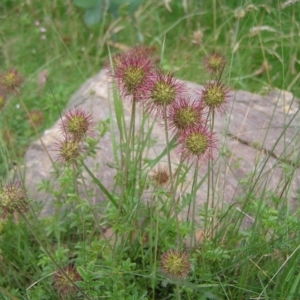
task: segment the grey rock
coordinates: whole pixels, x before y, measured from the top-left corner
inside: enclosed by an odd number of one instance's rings
[[[280,195],[289,179],[287,173],[283,171],[283,165],[289,165],[299,160],[299,143],[298,134],[299,130],[298,101],[292,94],[286,91],[272,91],[267,97],[243,91],[232,92],[229,111],[225,117],[216,115],[215,124],[215,130],[218,136],[220,153],[215,163],[214,172],[215,184],[213,188],[218,205],[225,203],[233,203],[245,195],[248,187],[247,180],[251,174],[261,174],[253,192],[259,195],[265,187]],[[26,187],[31,198],[42,203],[44,207],[42,212],[42,216],[54,214],[53,197],[50,193],[36,189],[42,180],[50,180],[54,181],[52,163],[57,157],[57,152],[54,145],[62,135],[59,128],[59,120],[50,129],[45,131],[41,139],[34,142],[28,150],[25,157],[26,177]],[[71,97],[67,109],[80,107],[92,113],[95,122],[108,119],[113,110],[113,103],[112,98],[113,90],[106,71],[102,70],[101,72],[83,84],[79,90]],[[100,148],[97,152],[96,159],[88,158],[86,163],[108,190],[112,188],[116,171],[108,165],[114,162],[110,131],[100,141]],[[162,152],[165,147],[165,135],[161,125],[157,124],[153,130],[153,137],[157,137],[157,144],[147,154],[147,158],[154,158]],[[298,198],[299,176],[299,169],[295,170],[289,193],[283,195],[294,201]],[[207,185],[204,183],[197,195],[197,204],[201,205],[206,202]],[[186,82],[191,95],[195,97],[203,87],[194,83]],[[125,119],[129,123],[131,108],[130,101],[124,101]],[[94,203],[105,200],[105,196],[95,187]],[[176,165],[179,161],[179,155],[175,149],[171,154],[173,164]],[[207,167],[204,163],[199,172],[200,179],[207,171]],[[88,187],[93,187],[88,174],[84,174]],[[139,118],[135,126],[139,127]],[[162,160],[167,163],[166,158]]]

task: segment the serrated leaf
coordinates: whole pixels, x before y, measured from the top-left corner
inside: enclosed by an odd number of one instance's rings
[[[76,6],[87,9],[90,8],[96,7],[102,5],[103,0],[73,0],[73,4]]]
[[[100,22],[102,15],[101,5],[99,5],[99,6],[91,8],[88,8],[85,13],[84,19],[86,24],[89,25],[93,25],[99,22]]]
[[[88,276],[88,272],[84,269],[82,269],[84,268],[80,266],[76,268],[78,269],[77,270],[80,275],[83,279],[84,281],[87,280]]]

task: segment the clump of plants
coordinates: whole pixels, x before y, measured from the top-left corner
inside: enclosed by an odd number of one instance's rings
[[[204,66],[209,76],[208,80],[195,96],[190,95],[186,85],[175,77],[174,73],[165,72],[153,62],[150,50],[146,47],[136,47],[125,53],[112,56],[106,66],[107,74],[115,88],[113,97],[114,115],[96,126],[90,113],[78,107],[62,114],[60,126],[62,138],[56,142],[57,160],[53,164],[56,181],[55,187],[49,182],[43,182],[42,188],[53,194],[56,211],[55,215],[42,219],[36,218],[35,210],[22,183],[14,182],[2,186],[0,190],[0,207],[2,211],[0,227],[1,238],[4,243],[16,228],[28,237],[28,244],[18,246],[31,250],[26,254],[35,260],[35,269],[28,268],[33,275],[24,292],[22,274],[18,280],[23,284],[4,279],[0,280],[1,285],[12,285],[6,292],[32,299],[225,299],[240,299],[252,297],[260,297],[272,286],[274,298],[282,294],[278,272],[286,279],[289,275],[283,266],[289,262],[284,257],[290,253],[287,248],[296,246],[287,237],[297,229],[296,218],[283,219],[288,208],[284,206],[278,215],[268,205],[279,200],[274,193],[256,196],[252,185],[245,193],[245,197],[238,202],[243,210],[234,210],[235,203],[218,210],[216,200],[214,170],[219,155],[220,139],[214,131],[215,118],[226,114],[233,95],[223,78],[227,59],[217,51],[204,57]],[[84,161],[89,156],[94,156],[104,134],[115,125],[119,131],[119,140],[112,139],[115,162],[111,167],[115,169],[113,189],[106,188]],[[5,101],[7,92],[19,93],[21,78],[14,69],[9,76],[5,74],[0,77],[0,104]],[[148,156],[148,151],[156,145],[151,132],[157,123],[164,133],[165,149],[155,157]],[[85,173],[103,193],[103,202],[92,205],[90,199],[96,196],[93,188],[87,188]],[[258,221],[248,228],[242,226],[246,214],[258,213]],[[207,193],[204,207],[197,207],[198,191],[205,185]],[[18,257],[13,257],[3,246],[0,256],[14,265],[18,264]],[[130,121],[126,123],[123,106],[129,103],[131,107]],[[41,117],[39,113],[30,113],[31,126],[35,126]],[[296,280],[286,286],[293,295],[299,275]],[[257,261],[257,255],[262,258],[259,271],[256,264],[246,265],[250,261]],[[267,268],[275,274],[271,279],[262,268]],[[297,246],[291,255],[295,264],[297,259]],[[200,170],[202,165],[208,166],[204,175]],[[175,153],[179,158],[176,164],[171,153]],[[263,210],[261,196],[267,201]],[[298,270],[289,268],[290,272],[296,275]],[[265,259],[266,254],[270,256],[271,260]],[[189,176],[193,179],[188,183]]]

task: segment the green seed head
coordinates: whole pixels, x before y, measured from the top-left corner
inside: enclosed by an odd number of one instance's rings
[[[208,138],[205,134],[198,132],[200,133],[195,132],[188,136],[186,142],[186,146],[189,152],[193,155],[198,156],[202,155],[207,151],[209,143]]]
[[[226,63],[226,61],[225,57],[220,54],[216,53],[214,54],[210,54],[204,58],[204,64],[206,68],[209,72],[217,74],[221,72],[223,69]]]
[[[92,130],[93,125],[92,118],[91,114],[85,112],[81,107],[77,108],[73,109],[75,110],[71,110],[64,114],[64,116],[63,120],[61,124],[61,129],[63,133],[67,136],[71,136],[74,140],[82,141],[84,137],[85,137],[89,135],[93,136],[93,128]]]
[[[204,99],[207,104],[208,105],[212,107],[219,107],[225,101],[225,97],[222,89],[218,86],[211,86],[207,91],[206,97]]]
[[[167,106],[169,105],[175,100],[176,96],[176,90],[174,86],[168,82],[164,81],[159,81],[155,83],[155,84],[152,91],[151,96],[154,103],[159,106]]]
[[[213,111],[217,110],[220,114],[224,114],[226,111],[228,100],[228,95],[229,91],[221,82],[217,82],[211,81],[213,82],[208,82],[205,86],[203,91],[202,92],[201,99],[203,102],[204,106],[208,107],[211,111]]]
[[[169,250],[169,251],[163,254],[162,256],[161,263],[161,267],[164,273],[171,278],[175,279],[182,278],[186,278],[191,270],[191,266],[189,261],[189,257],[187,253],[181,251],[173,250]]]
[[[61,141],[60,150],[59,148],[60,153],[60,157],[64,160],[62,161],[69,162],[76,161],[80,155],[81,149],[81,148],[78,141],[74,140],[66,140],[62,142]]]
[[[130,66],[124,71],[124,84],[126,88],[129,93],[133,93],[136,89],[140,87],[140,86],[143,82],[145,78],[146,74],[142,67],[138,67]]]
[[[17,92],[18,89],[21,85],[23,81],[22,77],[21,76],[17,71],[12,69],[12,70],[7,71],[7,72],[0,76],[0,88],[4,91],[8,93],[13,92]]]
[[[197,112],[191,107],[183,107],[183,108],[178,110],[174,117],[174,122],[179,130],[182,130],[190,126],[195,124],[199,121]]]
[[[82,136],[83,135],[87,132],[88,128],[88,123],[84,116],[77,115],[79,116],[75,116],[69,120],[68,125],[68,132],[74,135],[78,135]]]
[[[0,194],[0,207],[5,211],[9,213],[12,213],[19,210],[26,212],[28,209],[28,205],[26,193],[24,189],[22,189],[19,182],[13,184],[12,183],[8,184],[2,188],[1,187]]]

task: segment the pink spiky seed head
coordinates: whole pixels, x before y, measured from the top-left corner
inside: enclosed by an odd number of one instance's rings
[[[217,82],[213,81],[209,81],[209,82],[205,84],[204,88],[201,92],[201,97],[200,99],[203,103],[204,107],[208,108],[210,112],[215,111],[219,112],[222,115],[224,115],[227,109],[229,96],[229,89],[222,83],[218,81]]]
[[[142,89],[147,77],[151,74],[153,67],[150,57],[143,55],[137,54],[137,55],[133,52],[129,52],[128,54],[120,55],[115,66],[114,75],[119,89],[123,97],[130,96],[135,98],[136,102],[140,96]]]
[[[151,176],[151,178],[155,186],[157,186],[164,187],[168,185],[170,181],[170,175],[169,170],[167,166],[163,166],[159,165],[153,172],[153,173]]]
[[[212,54],[208,54],[204,59],[204,65],[207,71],[208,71],[213,74],[220,74],[223,70],[225,66],[226,62],[226,60],[224,56],[218,53],[214,53]]]
[[[215,159],[214,158],[214,154],[216,147],[216,142],[215,133],[210,132],[208,128],[201,125],[196,125],[198,126],[191,127],[186,130],[182,131],[179,136],[178,141],[180,147],[178,152],[182,153],[184,159],[188,160],[193,160],[196,162],[201,162]]]
[[[151,59],[151,55],[156,49],[153,47],[141,46],[138,46],[134,47],[128,51],[128,54],[132,54],[138,56],[140,56]]]
[[[121,62],[122,62],[121,57],[127,57],[131,55],[136,56],[138,56],[142,58],[149,59],[151,60],[151,54],[153,51],[153,49],[149,47],[143,46],[138,46],[130,49],[123,53],[119,53],[112,56],[112,60],[113,68],[116,68],[120,66]],[[108,70],[112,71],[111,68],[111,63],[110,61],[106,61],[105,66]],[[111,74],[114,72],[110,72]]]
[[[33,110],[29,112],[29,114],[28,118],[30,125],[34,127],[41,126],[43,124],[44,120],[44,115],[42,111],[38,110]]]
[[[191,270],[191,265],[188,253],[181,251],[172,249],[162,254],[161,261],[160,265],[162,270],[165,275],[171,279],[177,279],[186,278],[189,274]]]
[[[181,97],[170,106],[168,113],[169,129],[173,129],[177,132],[179,132],[186,129],[199,124],[202,124],[204,117],[203,106],[202,102],[198,101],[192,101],[190,97]]]
[[[0,187],[0,206],[3,210],[6,213],[10,213],[10,214],[16,211],[19,212],[27,212],[29,208],[28,200],[25,189],[21,188],[21,184],[19,181],[14,183],[9,183],[2,187]]]
[[[83,151],[83,149],[80,143],[80,141],[71,139],[72,138],[65,137],[64,140],[59,140],[56,144],[57,150],[59,153],[58,161],[59,160],[63,163],[71,163],[76,164],[79,158]]]
[[[157,112],[160,116],[165,109],[166,109],[179,98],[184,96],[185,89],[185,85],[177,80],[172,73],[164,73],[160,70],[157,70],[150,78],[149,76],[145,85],[144,94],[144,104],[147,111],[152,112]]]
[[[70,281],[70,280],[75,283],[75,282],[82,281],[82,278],[76,269],[73,265],[71,265],[64,268],[64,270],[65,274],[69,277],[69,281],[66,277],[61,271],[57,271],[54,277],[54,282],[53,287],[61,298],[62,299],[73,299],[76,295],[77,290],[74,286]]]
[[[93,136],[93,123],[91,114],[86,112],[86,111],[81,108],[76,108],[72,110],[70,110],[64,114],[61,124],[61,129],[65,135],[72,137],[72,139],[76,140],[81,141],[86,137],[89,136]]]
[[[4,73],[0,76],[0,88],[6,93],[18,93],[18,91],[20,87],[23,82],[23,78],[22,77],[17,70],[13,69],[10,70]]]

